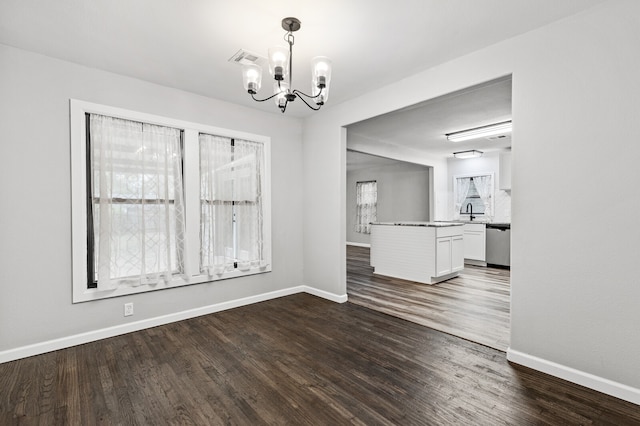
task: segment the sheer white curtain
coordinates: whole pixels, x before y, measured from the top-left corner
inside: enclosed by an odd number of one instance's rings
[[[234,197],[236,221],[237,249],[238,270],[247,270],[253,267],[266,266],[263,262],[263,234],[262,179],[264,167],[263,160],[263,144],[244,140],[235,140],[234,155]]]
[[[234,268],[235,256],[234,249],[233,202],[232,147],[230,138],[221,137],[205,134],[199,134],[200,156],[201,228],[201,269],[210,275],[223,273]]]
[[[463,204],[468,194],[471,182],[469,176],[464,178],[456,178],[456,190],[454,208],[454,218],[459,220],[460,216],[460,211]]]
[[[181,132],[177,129],[92,114],[90,118],[90,130],[94,242],[94,268],[99,288],[115,288],[121,285],[157,284],[161,279],[168,283],[174,274],[183,272],[184,212],[182,174]]]
[[[377,221],[377,181],[369,181],[367,182],[356,182],[356,216],[355,231],[359,233],[371,233],[371,227],[370,223]]]
[[[207,134],[200,134],[200,162],[201,184],[201,268],[210,275],[219,274],[232,270],[236,262],[239,270],[248,270],[254,267],[265,266],[263,252],[263,217],[262,194],[264,166],[264,144],[243,140],[235,140],[232,147],[231,139]]]
[[[485,217],[492,217],[492,199],[491,201],[493,184],[491,175],[485,175],[483,176],[475,176],[473,179],[476,189],[483,203],[485,208],[484,213]]]

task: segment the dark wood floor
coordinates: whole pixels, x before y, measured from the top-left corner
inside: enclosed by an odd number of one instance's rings
[[[510,365],[500,351],[350,303],[337,304],[303,293],[11,362],[0,364],[0,424],[82,425],[255,424],[330,425],[352,424],[437,425],[571,425],[575,424],[640,425],[640,407],[525,368]]]
[[[422,284],[373,274],[369,259],[370,249],[365,247],[347,246],[347,286],[348,298],[350,302],[401,318],[501,350],[506,351],[509,345],[510,309],[510,271],[505,269],[467,266],[458,277],[433,285]]]

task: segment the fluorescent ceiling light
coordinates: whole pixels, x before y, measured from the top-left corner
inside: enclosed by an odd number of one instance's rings
[[[454,155],[455,158],[464,159],[481,157],[484,153],[482,151],[472,150],[466,150],[468,151],[455,152]]]
[[[512,132],[512,123],[510,119],[509,121],[502,122],[457,132],[446,134],[447,139],[452,142],[459,142],[479,138],[487,137]]]

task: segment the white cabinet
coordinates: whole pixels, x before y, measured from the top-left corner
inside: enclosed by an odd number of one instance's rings
[[[451,254],[452,244],[451,237],[445,237],[436,239],[436,276],[440,276],[445,275],[451,273],[451,261],[452,257]]]
[[[457,276],[464,267],[464,246],[463,227],[459,224],[442,225],[437,223],[419,222],[402,222],[398,223],[377,223],[372,225],[370,258],[371,264],[374,268],[374,274],[388,276],[426,284],[434,284]]]
[[[464,258],[467,263],[477,263],[481,264],[486,261],[486,233],[485,224],[479,223],[468,223],[463,226],[464,244]]]
[[[452,248],[451,252],[452,254],[451,271],[454,272],[462,271],[464,268],[464,239],[462,235],[457,235],[459,236],[452,237]]]
[[[464,239],[462,235],[454,235],[456,236],[441,237],[436,239],[436,276],[440,277],[455,272],[461,271],[464,267]]]
[[[499,189],[504,190],[511,190],[511,150],[506,152],[501,152],[499,155]]]

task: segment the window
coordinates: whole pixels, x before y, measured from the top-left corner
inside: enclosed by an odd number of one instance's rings
[[[200,150],[201,206],[200,238],[201,242],[201,271],[210,275],[219,274],[232,269],[248,270],[252,267],[260,266],[263,261],[262,206],[261,180],[263,165],[263,146],[259,143],[204,134],[199,134]]]
[[[173,275],[183,272],[184,266],[182,261],[184,226],[184,215],[182,173],[182,153],[181,130],[109,117],[97,114],[85,114],[88,122],[87,152],[91,173],[87,173],[87,185],[88,273],[88,288],[97,288],[98,281],[106,288],[115,288],[122,284],[139,285],[143,283],[157,284],[160,279],[170,281]]]
[[[467,194],[461,206],[460,214],[468,214],[470,215],[472,211],[474,215],[483,215],[485,211],[485,207],[484,203],[479,194],[472,176],[469,180],[469,185]]]
[[[266,272],[271,270],[269,152],[269,138],[73,100],[71,105],[73,273],[73,302],[80,302]]]
[[[367,181],[365,182],[356,182],[356,218],[355,231],[361,233],[365,233],[369,234],[371,231],[371,227],[370,223],[377,221],[377,181]]]
[[[487,173],[485,174],[458,176],[454,176],[454,217],[459,218],[470,218],[472,213],[474,217],[479,215],[492,216],[493,206],[493,173]]]

